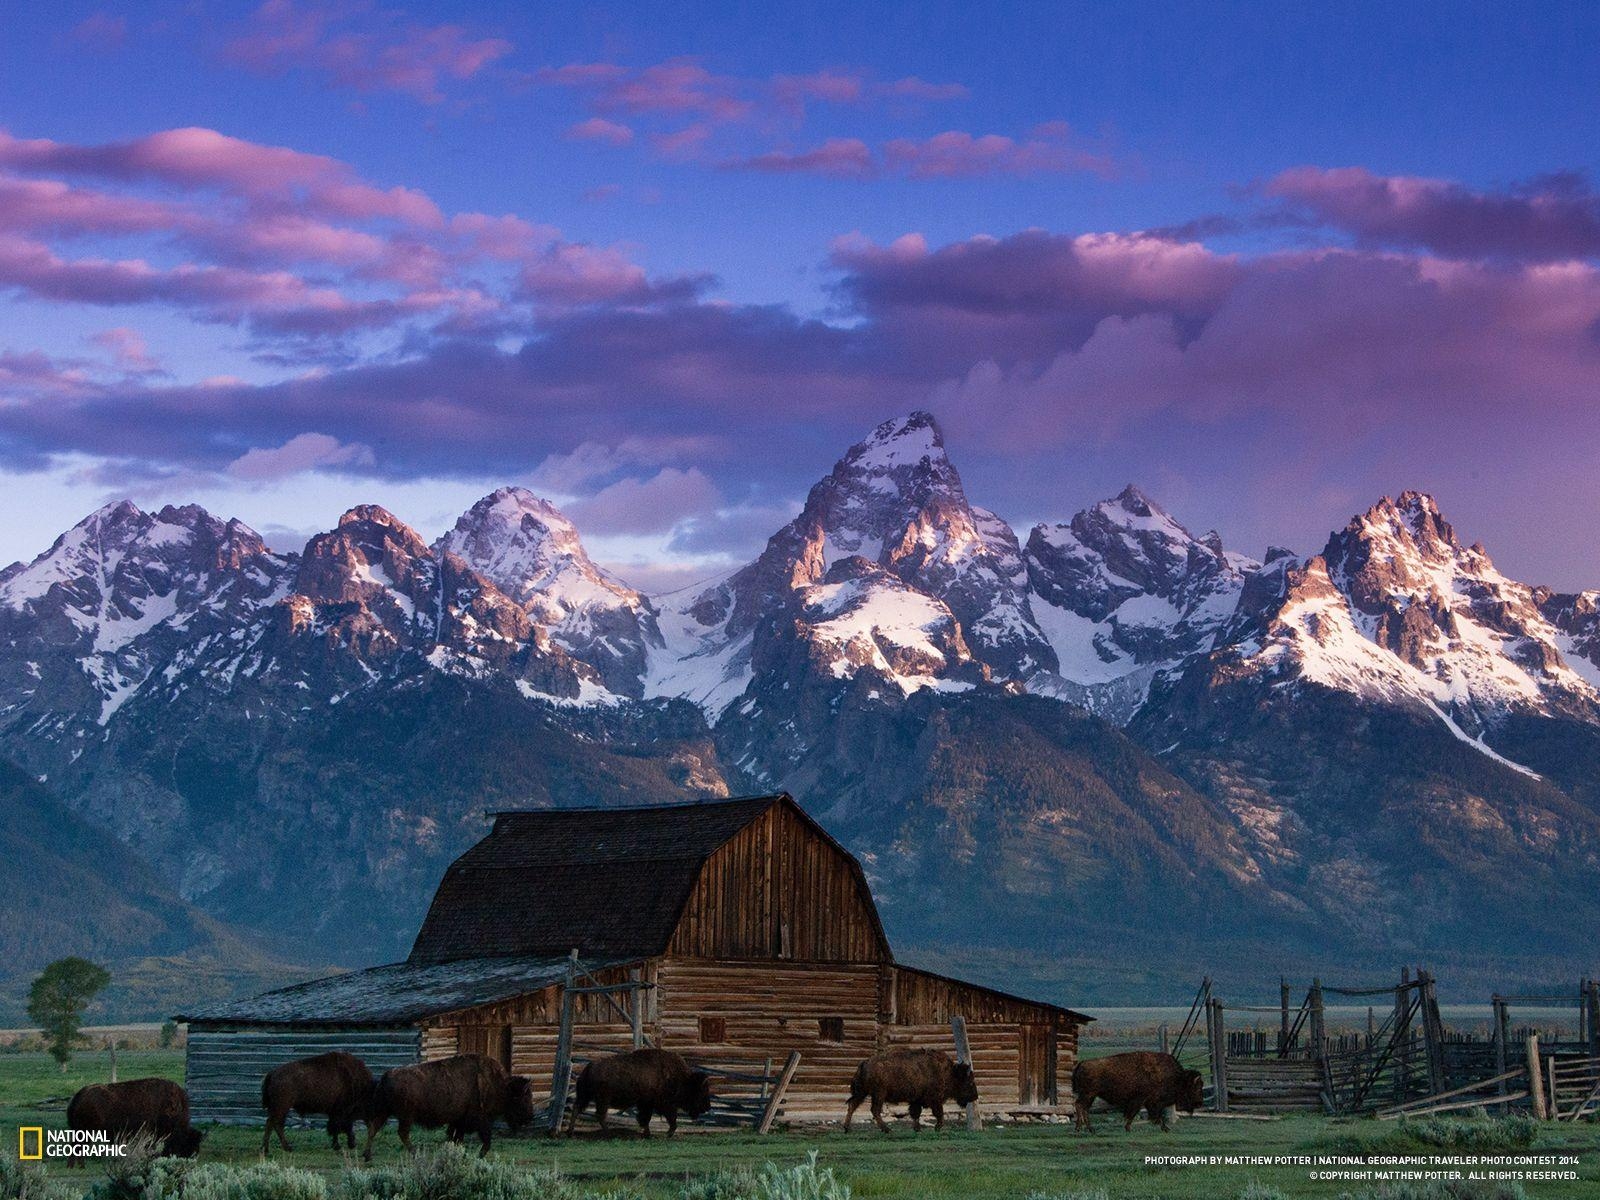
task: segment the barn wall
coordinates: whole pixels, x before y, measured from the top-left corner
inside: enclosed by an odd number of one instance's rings
[[[849,857],[787,805],[775,805],[711,856],[701,871],[667,953],[673,956],[726,959],[769,959],[832,962],[879,962],[889,956],[877,927],[871,897]]]
[[[656,1031],[662,1047],[708,1063],[759,1063],[770,1057],[777,1068],[796,1049],[803,1058],[786,1096],[785,1113],[790,1117],[813,1115],[841,1119],[850,1081],[858,1064],[877,1050],[879,1033],[880,971],[876,965],[833,964],[825,966],[767,962],[758,964],[724,961],[664,960],[659,967],[659,1018]],[[701,1017],[723,1025],[721,1041],[703,1041]],[[839,1020],[842,1041],[823,1041],[821,1020]]]
[[[263,1077],[278,1065],[334,1050],[344,1050],[361,1059],[377,1075],[390,1068],[420,1061],[420,1031],[413,1028],[373,1030],[350,1029],[308,1030],[225,1029],[190,1024],[185,1065],[185,1086],[189,1093],[192,1119],[197,1122],[214,1121],[231,1124],[260,1124],[265,1118],[260,1102]]]

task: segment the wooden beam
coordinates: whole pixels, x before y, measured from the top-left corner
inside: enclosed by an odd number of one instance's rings
[[[792,1051],[767,1101],[756,1132],[765,1135],[772,1129],[787,1089],[802,1059],[799,1051]]]
[[[952,1019],[952,1030],[955,1042],[957,1061],[972,1067],[972,1059],[968,1039],[965,1018],[956,1014]],[[966,1106],[967,1127],[972,1130],[981,1130],[983,1124],[975,1102]]]
[[[1544,1087],[1538,1035],[1534,1033],[1527,1036],[1525,1050],[1529,1083],[1529,1091],[1535,1118],[1539,1120],[1549,1120],[1551,1116]]]
[[[1429,1115],[1470,1108],[1481,1108],[1487,1103],[1511,1103],[1528,1097],[1528,1091],[1518,1091],[1499,1099],[1491,1098],[1471,1098],[1431,1105],[1427,1107],[1408,1109],[1404,1111],[1384,1110],[1376,1114],[1378,1120],[1394,1120],[1409,1117]]]

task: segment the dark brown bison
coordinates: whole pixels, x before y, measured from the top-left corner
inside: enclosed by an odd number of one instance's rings
[[[192,1157],[197,1153],[204,1134],[190,1125],[189,1102],[185,1090],[174,1082],[156,1077],[86,1086],[73,1095],[66,1111],[69,1129],[103,1132],[116,1141],[125,1141],[143,1132],[160,1142],[163,1154],[180,1157]]]
[[[481,1055],[465,1054],[441,1060],[386,1070],[375,1086],[362,1159],[371,1161],[373,1141],[392,1115],[397,1121],[401,1143],[410,1151],[410,1131],[414,1124],[427,1129],[446,1127],[450,1140],[460,1142],[468,1131],[478,1134],[484,1156],[490,1149],[494,1120],[503,1118],[514,1132],[533,1118],[534,1108],[531,1083],[526,1077],[510,1075],[499,1062]]]
[[[860,1064],[852,1080],[844,1130],[849,1131],[856,1109],[869,1098],[872,1118],[881,1130],[888,1133],[889,1127],[882,1114],[884,1103],[908,1103],[914,1131],[920,1129],[920,1117],[925,1108],[933,1111],[936,1129],[942,1129],[945,1103],[952,1100],[961,1107],[972,1104],[978,1100],[978,1091],[970,1065],[959,1063],[943,1052],[924,1049],[896,1048],[875,1055]]]
[[[262,1155],[268,1154],[272,1132],[276,1131],[282,1149],[287,1152],[292,1150],[285,1133],[285,1123],[291,1110],[302,1115],[322,1114],[328,1117],[327,1131],[334,1150],[339,1149],[339,1135],[344,1134],[349,1149],[355,1148],[353,1125],[357,1119],[366,1119],[372,1102],[376,1082],[371,1072],[361,1060],[343,1050],[330,1052],[284,1064],[269,1072],[263,1080],[261,1095],[267,1118],[262,1141]]]
[[[1095,1099],[1102,1099],[1125,1116],[1125,1129],[1130,1129],[1134,1118],[1143,1108],[1152,1120],[1168,1130],[1167,1110],[1174,1107],[1191,1114],[1203,1103],[1203,1078],[1200,1072],[1186,1069],[1170,1054],[1140,1051],[1124,1053],[1079,1063],[1073,1072],[1072,1083],[1076,1101],[1075,1124],[1080,1129],[1090,1129],[1089,1111]]]
[[[696,1120],[710,1109],[713,1098],[707,1073],[692,1069],[678,1053],[647,1047],[592,1062],[585,1066],[577,1079],[575,1117],[592,1103],[600,1126],[604,1130],[609,1110],[633,1107],[643,1136],[650,1137],[649,1122],[658,1113],[666,1119],[669,1137],[675,1132],[680,1109]]]

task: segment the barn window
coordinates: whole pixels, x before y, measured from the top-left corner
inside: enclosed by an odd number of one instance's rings
[[[819,1019],[819,1040],[826,1042],[840,1043],[844,1041],[844,1021],[842,1017],[825,1017]]]
[[[699,1041],[703,1044],[714,1044],[726,1042],[727,1037],[727,1023],[725,1017],[715,1016],[701,1016],[699,1020]]]

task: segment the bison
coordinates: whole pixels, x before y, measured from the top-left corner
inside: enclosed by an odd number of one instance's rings
[[[191,1126],[188,1097],[184,1089],[176,1083],[161,1078],[145,1078],[116,1083],[89,1085],[76,1092],[67,1106],[67,1121],[69,1129],[101,1132],[118,1141],[125,1141],[142,1132],[158,1140],[163,1154],[188,1158],[197,1153],[204,1134]]]
[[[1075,1123],[1079,1129],[1090,1129],[1089,1111],[1094,1101],[1101,1098],[1124,1115],[1126,1129],[1130,1130],[1134,1118],[1142,1108],[1165,1130],[1169,1128],[1167,1110],[1174,1107],[1191,1114],[1203,1103],[1203,1078],[1200,1072],[1184,1068],[1173,1055],[1139,1050],[1078,1063],[1071,1077],[1076,1100]]]
[[[392,1115],[397,1121],[399,1137],[407,1150],[411,1150],[410,1131],[414,1124],[429,1129],[445,1127],[451,1141],[461,1141],[467,1132],[477,1132],[484,1157],[490,1149],[493,1123],[499,1117],[514,1131],[530,1121],[535,1111],[530,1079],[509,1074],[499,1062],[478,1054],[464,1054],[441,1060],[401,1067],[384,1072],[374,1089],[362,1159],[371,1162],[373,1141]]]
[[[292,1150],[285,1133],[285,1123],[291,1110],[303,1115],[322,1114],[328,1117],[327,1130],[333,1149],[338,1151],[340,1134],[345,1135],[349,1150],[355,1148],[354,1121],[368,1117],[376,1082],[372,1073],[360,1059],[344,1051],[331,1052],[287,1063],[273,1069],[263,1079],[261,1097],[267,1118],[262,1140],[262,1155],[268,1154],[272,1132],[276,1131],[282,1149],[287,1152]]]
[[[936,1129],[942,1129],[945,1103],[953,1099],[960,1107],[976,1103],[978,1092],[970,1064],[957,1062],[942,1052],[926,1049],[896,1048],[875,1055],[861,1063],[852,1080],[844,1127],[848,1133],[856,1110],[870,1098],[872,1120],[886,1133],[890,1130],[881,1112],[885,1103],[908,1103],[914,1131],[920,1129],[920,1117],[925,1108],[933,1110]]]
[[[592,1103],[601,1128],[605,1129],[608,1110],[633,1107],[643,1136],[650,1137],[650,1118],[658,1113],[666,1119],[669,1137],[675,1132],[680,1109],[696,1120],[710,1109],[713,1098],[707,1073],[691,1069],[682,1055],[661,1049],[645,1048],[588,1063],[577,1078],[574,1117]]]

